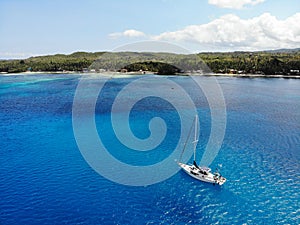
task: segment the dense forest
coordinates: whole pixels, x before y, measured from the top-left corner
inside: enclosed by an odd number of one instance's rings
[[[296,49],[293,51],[287,51],[279,52],[281,51],[259,52],[245,52],[223,53],[202,53],[198,55],[207,63],[207,65],[211,68],[213,72],[226,73],[231,73],[229,72],[238,73],[239,71],[242,73],[274,75],[275,74],[283,74],[281,75],[295,74],[300,75],[299,71],[300,69],[300,49]]]
[[[95,72],[108,71],[121,71],[125,72],[136,71],[150,71],[162,74],[170,74],[200,71],[204,73],[212,72],[217,73],[252,74],[260,74],[271,75],[275,74],[288,75],[293,74],[300,75],[300,49],[285,50],[258,52],[238,52],[216,53],[202,53],[190,55],[186,55],[167,53],[112,53],[98,52],[94,53],[78,52],[68,55],[60,54],[44,56],[32,57],[20,60],[0,60],[0,72],[15,73],[29,71],[57,72],[70,71],[91,71]]]
[[[67,71],[81,71],[85,68],[92,64],[99,56],[103,54],[102,52],[97,53],[93,53],[78,52],[68,55],[60,54],[34,57],[31,57],[27,59],[17,60],[0,60],[0,72],[16,73],[20,72],[31,71],[35,72],[38,71],[48,72]]]

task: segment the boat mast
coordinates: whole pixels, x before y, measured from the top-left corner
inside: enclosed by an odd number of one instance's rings
[[[191,126],[188,134],[187,139],[184,144],[184,146],[180,156],[179,161],[180,163],[182,161],[182,157],[185,150],[187,146],[187,144],[190,140],[191,135],[193,130],[193,125],[195,118],[194,119],[192,122],[192,126]],[[194,152],[195,154],[195,150],[194,148]],[[193,141],[192,143],[194,143]]]
[[[194,142],[194,162],[196,162],[196,149],[198,141],[197,136],[198,138],[198,116],[196,113],[195,118],[195,126],[194,139],[193,144]]]

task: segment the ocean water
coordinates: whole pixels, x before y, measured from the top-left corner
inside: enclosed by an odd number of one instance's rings
[[[292,79],[235,78],[219,77],[217,79],[223,91],[227,113],[226,131],[222,147],[211,165],[213,169],[220,164],[222,174],[228,181],[220,187],[194,180],[180,170],[172,176],[152,185],[138,186],[123,185],[107,179],[93,170],[85,160],[77,144],[72,125],[72,107],[76,89],[82,75],[37,74],[33,75],[0,76],[0,224],[167,224],[300,224],[300,80]],[[129,115],[131,130],[139,139],[145,139],[151,134],[148,127],[151,118],[158,116],[165,120],[167,128],[165,138],[159,146],[149,151],[135,151],[122,144],[115,133],[111,121],[111,108],[120,91],[140,77],[115,77],[106,81],[97,101],[94,118],[99,136],[106,147],[115,158],[129,165],[141,167],[160,162],[171,155],[176,145],[183,146],[180,136],[180,115],[192,119],[193,115],[179,95],[172,96],[172,90],[158,82],[149,87],[147,83],[136,85],[132,94],[124,96],[122,107],[115,113],[122,115],[130,101],[138,96],[146,88],[157,88],[166,92],[171,99],[181,101],[182,111],[177,111],[171,103],[154,95],[136,102]],[[165,78],[183,87],[195,104],[200,120],[200,140],[197,147],[197,159],[200,159],[208,140],[211,129],[211,110],[205,97],[188,77],[170,77]],[[89,82],[91,92],[105,80],[94,76],[84,75]],[[81,96],[83,112],[90,97],[87,90],[87,95]],[[204,81],[209,78],[204,76],[200,78]],[[83,117],[82,128],[86,126]],[[154,170],[153,174],[161,173]]]

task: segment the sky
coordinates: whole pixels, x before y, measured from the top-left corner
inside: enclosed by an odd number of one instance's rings
[[[67,54],[78,51],[96,52],[101,51],[111,51],[118,47],[131,43],[143,41],[160,41],[178,45],[192,52],[215,51],[250,51],[300,47],[300,0],[153,0],[149,1],[141,0],[86,0],[82,1],[70,0],[0,0],[0,59],[25,58],[32,56],[62,53]]]

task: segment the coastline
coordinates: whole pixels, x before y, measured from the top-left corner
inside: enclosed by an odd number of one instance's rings
[[[220,76],[229,77],[246,78],[276,78],[293,79],[300,79],[300,75],[271,75],[253,74],[228,74],[216,73],[212,73],[214,74],[209,74],[206,76]]]
[[[168,75],[160,75],[153,72],[148,72],[144,73],[138,72],[128,72],[124,73],[120,72],[106,72],[102,73],[90,72],[68,71],[56,71],[52,72],[44,71],[34,72],[30,72],[26,71],[28,72],[14,73],[0,72],[0,76],[9,76],[30,75],[41,75],[46,74],[44,75],[55,74],[62,74],[60,75],[66,74],[83,75],[81,76],[88,75],[92,75],[105,76],[109,75],[122,76],[132,76],[136,75],[141,76],[151,75],[166,76],[207,76],[224,77],[245,78],[274,78],[293,79],[300,79],[300,75],[273,75],[251,74],[239,74],[217,73],[210,73],[206,74],[192,73],[187,73]]]

